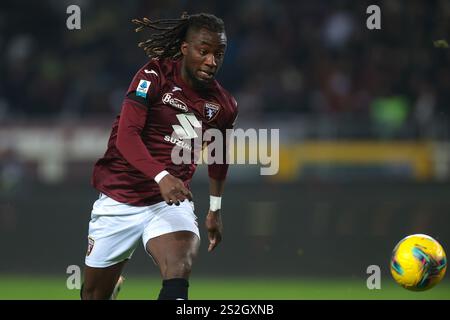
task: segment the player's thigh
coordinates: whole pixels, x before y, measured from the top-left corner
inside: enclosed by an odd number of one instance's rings
[[[116,264],[125,260],[130,259],[138,244],[143,232],[143,227],[139,225],[141,220],[139,217],[127,216],[94,216],[91,220],[89,225],[88,248],[85,259],[86,266],[97,268],[105,268]]]
[[[154,217],[144,229],[142,240],[147,251],[153,258],[157,264],[161,266],[168,261],[176,261],[182,259],[192,260],[197,254],[200,242],[200,238],[197,220],[194,210],[192,202],[185,200],[178,206],[170,206],[163,202],[152,207]]]
[[[146,244],[146,250],[151,255],[162,271],[166,270],[174,265],[181,264],[189,268],[198,253],[200,243],[200,239],[194,232],[188,231],[175,231],[152,238]]]
[[[88,249],[86,254],[85,263],[87,266],[95,268],[105,268],[114,265],[127,259],[130,259],[144,231],[144,226],[149,219],[147,207],[133,207],[125,204],[119,203],[103,195],[94,205],[89,224]]]

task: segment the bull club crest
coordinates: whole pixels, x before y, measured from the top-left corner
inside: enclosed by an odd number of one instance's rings
[[[206,102],[204,106],[204,115],[209,123],[211,121],[217,116],[220,110],[220,106],[215,104],[210,103]]]

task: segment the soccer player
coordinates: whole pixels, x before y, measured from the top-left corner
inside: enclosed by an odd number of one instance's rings
[[[190,145],[194,138],[211,128],[217,129],[225,134],[226,129],[232,128],[237,115],[237,104],[233,97],[214,79],[222,63],[227,44],[223,21],[214,15],[202,13],[193,15],[183,14],[180,19],[150,21],[146,18],[132,21],[139,25],[136,32],[148,28],[154,31],[148,40],[139,44],[151,59],[135,75],[124,98],[121,111],[113,125],[106,153],[95,165],[92,180],[93,185],[101,194],[94,204],[89,225],[88,248],[85,260],[84,282],[80,293],[82,299],[109,299],[115,296],[123,279],[120,274],[141,239],[147,252],[158,266],[163,280],[158,299],[187,299],[191,267],[199,248],[200,238],[189,185],[196,168],[194,161],[176,165],[172,159],[172,149],[177,146],[192,154],[197,150]],[[213,250],[222,240],[221,201],[228,165],[219,162],[207,165],[210,181],[210,207],[205,219],[209,242],[208,252]]]

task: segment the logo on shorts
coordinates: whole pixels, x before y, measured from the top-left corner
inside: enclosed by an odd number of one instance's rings
[[[89,256],[94,246],[95,242],[95,240],[93,238],[89,237],[88,238],[88,246],[86,256]]]

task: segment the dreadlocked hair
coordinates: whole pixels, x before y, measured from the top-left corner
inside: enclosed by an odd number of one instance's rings
[[[135,29],[136,32],[140,32],[146,28],[159,32],[152,34],[148,40],[139,43],[138,46],[143,48],[148,57],[161,59],[166,58],[176,59],[181,57],[181,53],[180,46],[185,39],[188,31],[192,28],[199,29],[204,28],[212,32],[224,33],[224,24],[221,19],[211,14],[202,13],[191,15],[183,13],[180,19],[162,19],[153,21],[145,17],[141,20],[137,19],[133,19],[132,22],[140,26]]]

